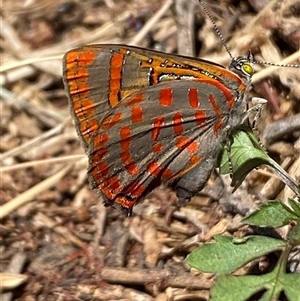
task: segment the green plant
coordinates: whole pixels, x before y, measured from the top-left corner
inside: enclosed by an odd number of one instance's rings
[[[279,300],[282,291],[289,301],[300,301],[300,274],[286,272],[288,258],[293,248],[300,245],[300,207],[296,200],[289,199],[289,207],[278,200],[271,201],[261,206],[258,210],[244,219],[242,223],[262,228],[277,228],[285,226],[290,227],[286,239],[279,239],[271,237],[258,235],[252,235],[239,239],[229,236],[216,236],[214,242],[201,246],[188,255],[186,262],[192,267],[203,272],[215,273],[217,277],[216,283],[211,292],[211,301],[242,301],[247,300],[260,292],[259,301],[271,301]],[[251,170],[261,164],[267,164],[299,197],[299,186],[275,161],[271,159],[257,141],[251,130],[245,126],[233,134],[233,141],[229,150],[222,152],[220,167],[221,173],[233,172],[232,184],[236,189]],[[261,275],[248,275],[236,276],[230,274],[250,262],[275,251],[281,251],[278,261],[272,271]]]

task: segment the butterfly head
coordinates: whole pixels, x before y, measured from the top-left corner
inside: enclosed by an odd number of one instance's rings
[[[247,57],[240,56],[238,57],[234,57],[231,61],[230,65],[229,66],[229,70],[235,73],[244,80],[246,84],[247,84],[251,82],[251,78],[254,72],[253,65],[253,57],[250,51],[249,54]]]

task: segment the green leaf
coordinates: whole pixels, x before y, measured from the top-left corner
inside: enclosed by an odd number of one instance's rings
[[[233,174],[232,183],[231,185],[237,188],[242,182],[250,171],[262,164],[268,164],[268,155],[261,149],[255,148],[250,138],[245,131],[237,131],[232,134],[233,142],[230,147],[230,160],[229,162],[228,154],[228,150],[226,149],[222,152],[220,168],[220,174],[230,173],[230,162]]]
[[[218,277],[214,287],[212,288],[210,301],[225,301],[232,300],[237,301],[246,300],[255,294],[259,292],[263,292],[265,290],[265,286],[262,284],[268,283],[272,281],[272,275],[252,276],[228,276],[224,275],[219,277]]]
[[[277,300],[282,290],[286,295],[289,301],[300,301],[299,287],[300,279],[300,274],[289,274],[281,273],[279,269],[274,269],[271,273],[258,276],[225,276],[227,275],[219,276],[211,292],[211,297],[210,301],[226,301],[230,300],[239,301],[243,301],[248,299],[255,294],[260,292],[264,292],[259,301],[273,301]]]
[[[284,276],[279,278],[279,281],[281,281],[284,288],[284,291],[289,301],[300,301],[300,291],[299,287],[300,281],[300,274],[284,274]]]
[[[289,208],[278,200],[274,200],[276,201],[271,201],[266,204],[260,206],[260,208],[242,220],[244,223],[261,227],[271,227],[276,228],[281,227],[288,224],[292,221],[298,219],[298,216]]]
[[[232,272],[254,259],[273,251],[282,249],[286,245],[285,241],[262,236],[249,236],[243,240],[237,240],[228,236],[215,236],[215,243],[206,244],[195,250],[187,256],[186,261],[190,266],[203,272],[207,272],[219,274]]]
[[[288,186],[300,197],[300,185],[288,175],[288,174],[277,162],[270,158],[264,149],[257,140],[254,134],[250,128],[244,125],[234,131],[231,136],[232,142],[229,151],[225,147],[222,152],[220,158],[219,166],[221,175],[231,172],[230,165],[233,173],[232,181],[231,185],[236,189],[242,182],[250,171],[262,164],[268,165],[271,170]],[[228,158],[228,151],[229,153],[230,159]]]
[[[289,199],[289,203],[295,213],[299,218],[300,216],[300,204],[294,200],[293,199]]]

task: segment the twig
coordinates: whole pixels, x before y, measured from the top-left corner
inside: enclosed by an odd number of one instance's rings
[[[194,57],[195,55],[194,21],[195,15],[195,5],[196,5],[194,1],[186,0],[176,0],[175,3],[177,17],[178,33],[178,53],[182,55],[190,56]]]
[[[102,279],[111,283],[134,284],[139,284],[156,283],[160,282],[164,287],[173,287],[195,289],[209,289],[213,282],[211,275],[203,274],[195,276],[190,273],[183,272],[179,275],[171,272],[165,269],[164,270],[152,269],[138,269],[116,268],[104,267],[101,271],[101,275]]]

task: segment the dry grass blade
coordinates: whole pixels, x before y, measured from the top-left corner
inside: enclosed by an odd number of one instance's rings
[[[86,156],[82,154],[83,155],[75,155],[65,156],[58,158],[52,158],[41,160],[36,160],[28,162],[21,163],[8,166],[0,167],[0,173],[2,172],[6,172],[16,170],[18,170],[31,167],[35,167],[39,165],[55,164],[60,163],[65,163],[71,161],[77,161],[80,159],[86,159]]]
[[[0,273],[0,292],[4,290],[12,289],[17,287],[24,283],[28,278],[28,276],[20,274],[8,273]]]
[[[0,67],[0,72],[6,72],[13,69],[28,65],[34,64],[40,62],[48,61],[57,60],[61,61],[62,57],[62,55],[55,55],[57,56],[40,57],[36,57],[28,59],[21,60],[19,61],[15,61],[9,62],[4,65]]]
[[[73,167],[73,165],[68,165],[52,176],[24,192],[5,204],[0,206],[0,219],[2,219],[22,206],[29,202],[33,201],[36,196],[40,193],[47,189],[48,189],[58,183]]]

